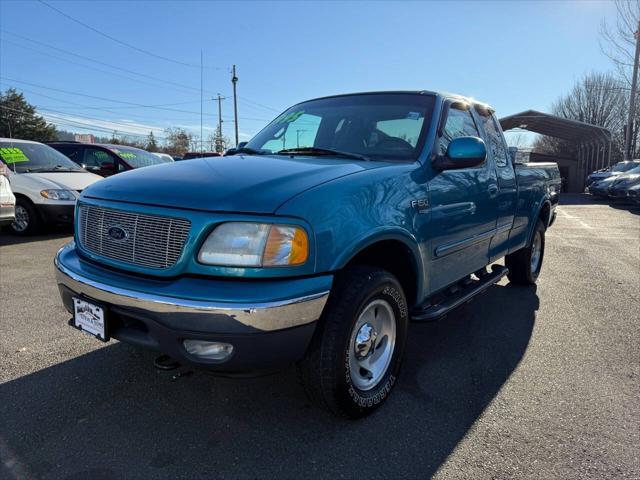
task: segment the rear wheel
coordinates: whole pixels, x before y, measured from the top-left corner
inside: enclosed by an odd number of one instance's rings
[[[16,199],[15,212],[15,220],[12,222],[11,227],[13,232],[18,235],[32,235],[38,233],[41,229],[42,223],[36,209],[30,201],[20,197]]]
[[[357,418],[367,415],[379,407],[388,397],[397,379],[404,350],[408,323],[408,314],[406,301],[402,288],[396,278],[385,270],[369,267],[355,267],[346,271],[337,279],[310,348],[299,367],[300,375],[306,390],[313,401],[337,414]]]
[[[538,219],[530,245],[505,257],[505,266],[509,269],[508,278],[513,283],[525,285],[530,285],[535,284],[540,273],[544,256],[545,240],[545,227],[542,221]]]

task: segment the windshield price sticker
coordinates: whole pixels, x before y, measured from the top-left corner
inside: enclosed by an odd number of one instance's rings
[[[304,114],[304,111],[301,111],[297,112],[291,113],[276,120],[276,123],[291,123],[295,121]]]
[[[6,162],[4,163],[10,164],[22,162],[28,162],[29,158],[18,148],[0,148],[0,157]]]
[[[118,155],[124,159],[135,159],[136,157],[137,156],[133,153],[120,151],[121,150],[115,150],[115,151]]]

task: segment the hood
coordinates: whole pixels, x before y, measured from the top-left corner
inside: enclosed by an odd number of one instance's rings
[[[88,172],[52,172],[48,173],[28,173],[10,174],[9,180],[14,191],[25,189],[26,190],[65,189],[78,191],[83,190],[92,184],[103,178],[99,176]]]
[[[613,183],[614,186],[621,186],[626,185],[626,186],[634,184],[640,181],[640,174],[629,174],[625,175],[622,175],[617,177],[615,181]]]
[[[283,203],[294,195],[325,182],[350,174],[385,165],[379,162],[366,162],[332,158],[234,155],[234,156],[195,159],[131,170],[108,178],[86,189],[82,196],[100,199],[131,202],[161,206],[202,210],[251,213],[272,213]]]
[[[48,172],[44,173],[31,173],[19,174],[22,175],[27,176],[35,180],[38,180],[44,184],[51,184],[51,188],[59,188],[80,191],[99,180],[102,180],[102,177],[88,172]]]

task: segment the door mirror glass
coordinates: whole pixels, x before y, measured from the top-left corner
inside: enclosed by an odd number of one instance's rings
[[[487,153],[484,141],[478,137],[466,136],[468,137],[459,137],[451,140],[447,148],[446,155],[437,157],[434,163],[434,167],[438,170],[458,169],[474,167],[480,165],[485,161]]]

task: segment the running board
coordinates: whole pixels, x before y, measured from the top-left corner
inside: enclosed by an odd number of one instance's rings
[[[509,272],[506,267],[499,265],[493,265],[490,272],[483,275],[477,280],[473,280],[466,284],[459,290],[447,297],[442,302],[435,304],[429,304],[423,308],[419,308],[412,313],[411,318],[414,321],[430,321],[435,320],[445,315],[456,308],[472,299],[476,295],[481,293],[494,284],[500,281]]]

